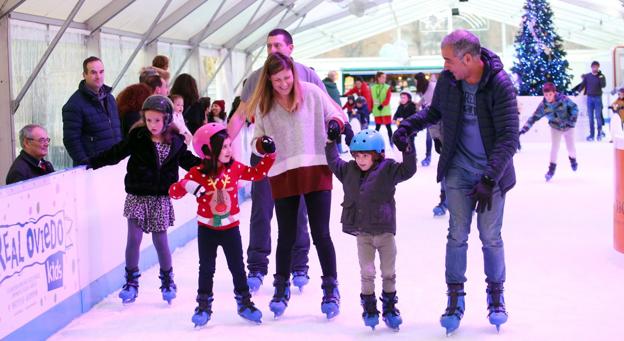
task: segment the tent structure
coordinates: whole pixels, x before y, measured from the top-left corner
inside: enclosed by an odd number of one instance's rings
[[[219,0],[70,0],[59,1],[38,0],[0,0],[0,125],[11,128],[11,134],[0,134],[0,174],[5,174],[15,154],[15,126],[33,120],[30,112],[51,111],[59,117],[60,107],[80,76],[77,60],[89,55],[106,56],[107,83],[120,88],[133,82],[137,69],[163,50],[172,57],[172,75],[209,68],[211,72],[199,77],[200,89],[206,93],[219,82],[221,98],[230,99],[254,63],[263,54],[266,35],[274,27],[282,27],[293,33],[296,45],[295,58],[310,58],[413,22],[443,15],[451,16],[452,11],[468,20],[477,20],[481,17],[516,27],[521,21],[523,1],[517,0]],[[624,8],[618,0],[551,0],[555,24],[565,40],[591,49],[608,50],[621,43],[624,32]],[[73,35],[81,47],[72,53],[76,60],[61,60],[75,71],[71,82],[53,96],[42,90],[36,92],[32,86],[48,89],[52,86],[42,80],[43,75],[51,76],[51,62],[61,45],[68,46],[68,35]],[[25,31],[36,29],[41,31],[37,48],[18,45],[16,41],[28,41]],[[54,98],[41,110],[35,103],[48,95]],[[59,131],[59,123],[55,121],[53,130]],[[57,68],[69,72],[63,64]],[[32,102],[27,109],[24,102]]]

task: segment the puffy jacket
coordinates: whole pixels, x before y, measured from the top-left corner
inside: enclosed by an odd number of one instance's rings
[[[518,143],[518,131],[519,123],[515,89],[498,56],[483,47],[481,53],[481,59],[484,63],[484,69],[476,94],[476,112],[480,133],[488,161],[484,174],[495,180],[503,193],[514,187],[516,180],[512,158],[516,151]],[[464,111],[464,94],[461,81],[457,81],[450,71],[445,70],[441,74],[435,88],[432,104],[411,117],[403,120],[400,126],[410,133],[424,129],[429,125],[442,121],[444,141],[437,171],[437,180],[440,181],[445,177],[457,150],[458,141],[461,135],[462,129],[461,125]]]
[[[158,164],[156,147],[147,128],[143,126],[132,129],[129,133],[128,137],[111,148],[89,159],[88,166],[95,169],[108,165],[113,165],[130,156],[127,165],[127,173],[124,180],[126,193],[138,195],[168,195],[169,187],[178,180],[178,166],[188,171],[192,167],[200,164],[200,159],[188,151],[182,137],[178,134],[173,134],[169,154],[161,165]]]
[[[521,132],[527,132],[532,126],[536,122],[544,116],[548,118],[548,122],[551,127],[558,130],[564,131],[570,128],[574,128],[576,122],[578,117],[578,107],[573,101],[563,94],[557,93],[554,103],[548,103],[545,99],[541,102],[532,116],[527,121],[523,127]]]
[[[84,164],[88,158],[108,149],[122,139],[122,134],[117,106],[114,98],[111,94],[111,88],[103,84],[103,90],[106,94],[102,104],[97,95],[87,88],[83,79],[78,88],[62,108],[63,130],[63,143],[73,161],[74,165]]]
[[[339,106],[343,106],[342,105],[340,98],[340,93],[335,82],[328,78],[326,78],[322,80],[322,81],[325,87],[327,93]]]
[[[341,222],[343,226],[343,232],[354,235],[364,232],[375,235],[385,233],[391,233],[396,234],[396,206],[394,198],[397,184],[412,177],[416,171],[416,157],[413,145],[409,152],[403,152],[403,162],[397,162],[391,159],[384,159],[366,172],[364,176],[354,160],[346,162],[339,157],[335,143],[330,143],[325,146],[325,151],[329,167],[343,185],[344,199],[342,206]]]

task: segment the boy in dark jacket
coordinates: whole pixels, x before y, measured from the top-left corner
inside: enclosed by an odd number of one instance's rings
[[[345,195],[341,220],[343,232],[357,236],[358,254],[362,277],[361,303],[364,309],[363,316],[365,325],[374,328],[378,323],[379,312],[377,310],[374,285],[375,273],[374,267],[375,251],[379,252],[381,270],[383,281],[383,289],[381,299],[383,306],[383,319],[388,327],[397,330],[402,321],[399,311],[395,306],[398,301],[395,284],[395,270],[396,248],[394,236],[396,232],[396,210],[394,197],[396,184],[410,178],[416,173],[416,155],[412,144],[403,153],[403,163],[384,158],[385,145],[382,137],[376,130],[366,129],[359,132],[351,141],[350,149],[355,160],[345,162],[339,158],[334,141],[329,141],[325,150],[329,167],[343,185]]]

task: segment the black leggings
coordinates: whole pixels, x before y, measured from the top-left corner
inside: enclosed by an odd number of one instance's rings
[[[391,146],[393,145],[392,138],[392,131],[391,124],[386,124],[387,132],[388,132],[389,142]],[[381,127],[381,124],[376,123],[376,131],[379,131]]]
[[[330,276],[337,279],[336,260],[335,249],[330,234],[329,223],[331,204],[331,191],[327,190],[308,193],[303,195],[307,209],[311,235],[314,244],[316,248],[323,276]],[[276,273],[286,278],[290,276],[292,253],[292,249],[298,233],[297,224],[298,209],[300,202],[300,195],[298,195],[274,200],[278,225],[278,236],[276,254]]]
[[[243,258],[243,251],[240,233],[238,226],[226,230],[218,231],[206,227],[198,226],[199,273],[198,286],[198,294],[213,295],[213,279],[215,271],[215,265],[217,254],[217,247],[221,246],[225,255],[229,269],[232,275],[234,287],[235,291],[239,293],[248,292],[249,290],[246,279]]]

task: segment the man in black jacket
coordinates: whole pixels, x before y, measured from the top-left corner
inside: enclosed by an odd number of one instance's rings
[[[46,131],[42,126],[34,124],[30,124],[23,127],[19,133],[19,139],[22,150],[11,166],[6,177],[6,185],[20,181],[26,180],[54,172],[53,164],[43,159],[48,153],[50,139]]]
[[[103,151],[107,150],[122,139],[120,121],[117,106],[114,98],[111,93],[112,89],[104,84],[104,66],[100,59],[92,56],[83,61],[83,79],[79,84],[79,88],[69,99],[62,109],[63,127],[63,143],[73,161],[74,165],[86,164],[88,158],[96,155]]]
[[[602,97],[602,90],[606,85],[606,79],[600,70],[600,63],[594,60],[591,64],[591,72],[582,75],[582,82],[573,88],[572,91],[577,92],[584,90],[587,97],[587,108],[590,127],[590,135],[585,139],[588,141],[594,141],[594,135],[599,142],[604,136],[605,136],[602,127],[604,123],[602,112],[603,108]],[[595,131],[594,120],[596,121],[596,129]],[[596,135],[594,134],[597,129]]]
[[[445,179],[447,188],[446,192],[450,216],[446,250],[446,280],[448,287],[448,307],[440,319],[448,334],[458,328],[464,311],[464,289],[468,237],[473,211],[477,210],[477,225],[483,246],[490,323],[498,327],[507,320],[502,292],[505,279],[505,269],[504,252],[501,231],[506,192],[515,185],[515,173],[512,160],[518,143],[518,119],[515,89],[498,56],[481,46],[478,37],[466,30],[456,30],[445,37],[441,45],[441,52],[445,62],[434,93],[431,105],[410,117],[403,120],[393,138],[397,147],[401,150],[407,146],[409,135],[441,120],[443,127],[444,142],[438,166],[437,181]]]

